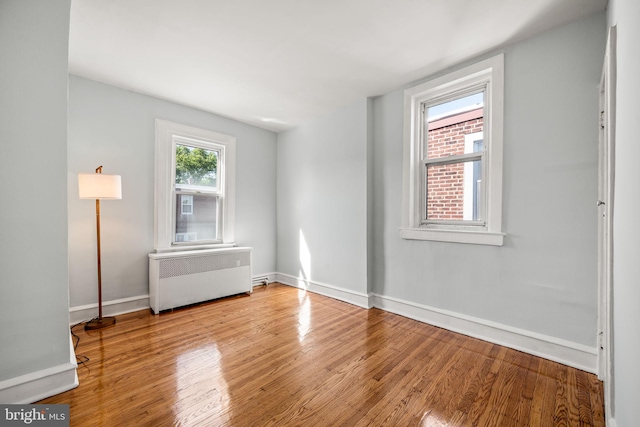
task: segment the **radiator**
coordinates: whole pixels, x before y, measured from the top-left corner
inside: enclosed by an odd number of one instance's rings
[[[161,311],[209,300],[252,291],[251,248],[244,247],[149,254],[149,282],[150,306],[156,315]]]

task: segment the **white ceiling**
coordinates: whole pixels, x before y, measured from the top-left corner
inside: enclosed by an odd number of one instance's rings
[[[70,73],[218,114],[274,131],[281,131],[365,97],[380,95],[413,81],[486,52],[562,24],[606,9],[606,0],[132,0],[72,0],[69,65]]]

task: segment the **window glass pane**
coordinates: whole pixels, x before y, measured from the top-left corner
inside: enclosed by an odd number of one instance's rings
[[[482,164],[480,160],[448,164],[427,165],[426,220],[444,220],[448,221],[455,220],[477,221],[482,220]]]
[[[178,194],[176,197],[176,232],[175,241],[177,242],[218,240],[217,229],[218,197],[207,195],[184,195]],[[191,202],[190,206],[183,204],[183,200],[187,200],[191,197]],[[188,206],[191,213],[183,211]]]
[[[427,131],[427,144],[426,151],[428,159],[439,158],[473,152],[473,147],[465,149],[465,135],[483,131],[484,107],[484,91],[452,100],[432,106],[427,109],[426,125]]]
[[[207,150],[200,148],[187,146],[187,145],[176,144],[176,187],[204,187],[212,189],[217,189],[218,163],[219,151]]]

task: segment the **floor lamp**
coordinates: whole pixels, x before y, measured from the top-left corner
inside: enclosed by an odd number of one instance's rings
[[[102,317],[102,289],[101,266],[100,214],[100,199],[121,199],[121,177],[118,175],[112,175],[102,174],[102,165],[96,169],[96,174],[78,174],[79,194],[79,199],[95,199],[96,213],[97,255],[98,298],[98,317],[90,321],[85,324],[85,330],[92,330],[104,328],[115,324],[116,320],[115,317]]]

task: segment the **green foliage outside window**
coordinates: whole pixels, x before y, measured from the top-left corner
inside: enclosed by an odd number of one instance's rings
[[[176,184],[181,184],[212,187],[216,187],[217,167],[217,152],[208,150],[180,145],[176,145]]]

